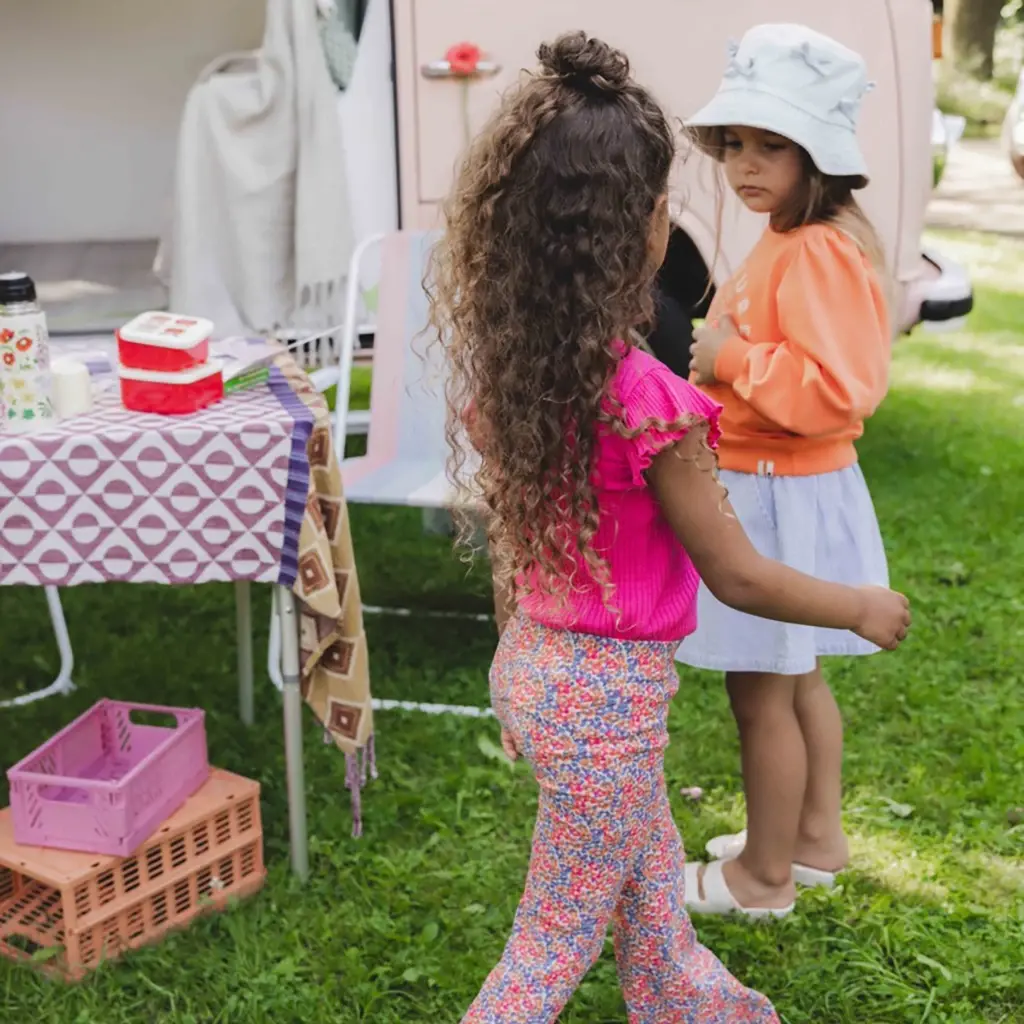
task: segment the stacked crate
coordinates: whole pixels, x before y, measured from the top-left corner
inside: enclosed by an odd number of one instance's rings
[[[208,766],[202,712],[103,701],[9,771],[12,806],[0,812],[0,956],[28,963],[53,976],[73,981],[128,949],[150,943],[202,913],[223,908],[229,900],[257,892],[265,878],[258,783]],[[179,724],[171,729],[133,723],[132,714],[145,711],[171,714]]]

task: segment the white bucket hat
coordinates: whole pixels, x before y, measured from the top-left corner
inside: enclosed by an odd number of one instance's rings
[[[829,37],[804,26],[792,24],[765,24],[750,29],[739,43],[729,43],[729,62],[717,94],[706,106],[685,123],[696,130],[701,146],[714,156],[722,157],[709,140],[707,129],[735,125],[763,129],[787,138],[804,148],[823,174],[859,178],[856,187],[867,185],[867,167],[857,141],[856,128],[863,98],[875,85],[868,81],[864,58]]]

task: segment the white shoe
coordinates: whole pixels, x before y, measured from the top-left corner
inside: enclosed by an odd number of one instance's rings
[[[724,861],[716,860],[706,865],[703,877],[704,897],[700,896],[701,880],[699,874],[702,864],[689,862],[685,866],[685,904],[693,914],[712,915],[739,915],[758,920],[783,918],[791,914],[796,904],[792,903],[782,908],[747,908],[739,904],[729,889],[723,874]]]
[[[733,859],[741,853],[746,843],[747,831],[743,830],[737,833],[717,836],[708,841],[705,848],[709,856],[714,859]]]
[[[718,836],[710,840],[706,845],[707,854],[715,860],[729,860],[737,858],[745,847],[747,832],[744,830],[737,833]],[[832,889],[836,882],[836,874],[796,863],[792,867],[793,880],[796,884],[806,887]]]

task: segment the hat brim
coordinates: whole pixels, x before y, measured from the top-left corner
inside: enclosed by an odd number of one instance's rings
[[[856,187],[864,187],[869,181],[868,169],[854,134],[848,129],[829,124],[803,111],[771,93],[749,88],[721,91],[699,112],[685,121],[686,126],[696,130],[698,145],[712,156],[721,157],[707,139],[707,130],[734,125],[765,130],[789,139],[805,149],[816,167],[826,175],[861,179]]]

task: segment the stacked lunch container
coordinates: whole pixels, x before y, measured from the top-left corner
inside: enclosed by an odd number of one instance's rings
[[[133,411],[166,415],[180,415],[195,412],[221,400],[224,394],[223,366],[217,359],[210,359],[210,341],[214,327],[210,320],[164,312],[145,312],[116,332],[119,362],[118,372],[123,406]]]

